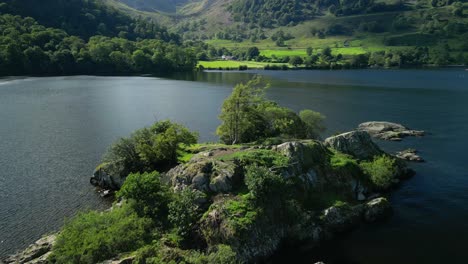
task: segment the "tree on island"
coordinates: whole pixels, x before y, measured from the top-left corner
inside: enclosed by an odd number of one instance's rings
[[[230,96],[224,101],[221,112],[219,117],[222,122],[216,132],[222,142],[229,144],[234,144],[251,142],[274,137],[303,139],[308,138],[318,138],[320,133],[325,130],[323,122],[325,117],[319,113],[309,110],[305,110],[299,115],[290,109],[279,105],[275,102],[266,99],[265,94],[266,89],[271,85],[267,82],[258,76],[245,83],[241,83],[235,86]]]

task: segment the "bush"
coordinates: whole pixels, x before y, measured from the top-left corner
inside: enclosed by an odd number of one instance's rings
[[[72,220],[65,225],[58,237],[49,260],[53,263],[96,263],[103,260],[111,258],[122,252],[126,252],[134,250],[144,245],[151,237],[150,229],[151,225],[151,220],[146,218],[141,218],[134,212],[130,206],[124,205],[123,207],[114,209],[108,212],[103,213],[94,211],[79,214]]]
[[[159,242],[140,249],[136,252],[134,263],[139,264],[152,264],[175,263],[198,264],[209,264],[213,263],[220,264],[232,264],[239,263],[236,258],[236,254],[229,245],[220,244],[214,247],[209,253],[204,253],[194,250],[183,250],[178,248],[168,247]]]
[[[263,202],[270,201],[271,196],[277,196],[277,198],[286,192],[286,184],[283,178],[269,170],[267,167],[249,166],[246,173],[245,178],[245,184],[255,200]]]
[[[372,161],[368,162],[362,162],[360,165],[364,173],[367,175],[374,186],[379,189],[386,189],[390,187],[393,183],[395,177],[398,171],[397,165],[395,159],[389,156],[384,155],[377,157]]]
[[[168,218],[173,227],[176,228],[178,234],[184,238],[187,238],[191,233],[196,225],[198,220],[201,216],[201,208],[197,205],[197,200],[204,198],[204,194],[196,190],[187,188],[179,192],[175,193],[171,202],[169,205],[169,214]]]
[[[325,116],[318,112],[306,109],[307,110],[302,110],[299,114],[300,119],[301,119],[305,126],[306,130],[306,137],[309,138],[316,139],[320,137],[320,133],[325,132],[326,128],[324,124]]]
[[[123,177],[132,172],[145,172],[157,170],[166,169],[177,163],[183,146],[194,144],[197,142],[198,137],[197,133],[192,132],[180,124],[174,123],[168,120],[157,122],[150,127],[137,130],[128,138],[124,138],[120,139],[110,147],[104,157],[104,162],[109,163],[123,163],[123,170],[119,172],[113,172],[119,174]]]
[[[225,245],[221,244],[216,247],[217,249],[216,251],[209,254],[207,259],[209,264],[210,263],[229,264],[233,264],[238,263],[236,256],[236,254],[229,245]]]
[[[147,216],[159,221],[160,223],[164,223],[168,213],[169,191],[168,187],[161,183],[161,178],[159,172],[153,171],[155,172],[141,174],[137,173],[129,174],[119,192],[117,193],[117,197],[129,199],[134,201],[133,206],[136,212],[141,216]]]

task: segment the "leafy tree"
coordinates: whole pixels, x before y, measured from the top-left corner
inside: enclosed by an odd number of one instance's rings
[[[295,67],[299,66],[299,65],[303,64],[303,59],[301,57],[297,56],[294,56],[290,58],[289,63],[290,64],[294,66]]]
[[[307,47],[306,52],[308,57],[309,55],[309,57],[312,56],[313,52],[313,48],[311,47]]]
[[[305,126],[306,136],[307,138],[311,138],[315,139],[319,138],[320,133],[324,132],[326,128],[324,124],[325,116],[318,112],[317,112],[310,110],[302,110],[299,114],[300,119],[302,120]]]
[[[201,209],[197,202],[204,198],[204,194],[196,190],[189,188],[185,188],[183,191],[177,192],[173,195],[172,200],[169,204],[169,213],[168,217],[171,224],[177,230],[178,234],[184,238],[189,237],[196,226],[201,213],[202,213]]]
[[[148,173],[132,173],[128,175],[122,187],[117,193],[117,197],[131,200],[133,207],[140,217],[149,217],[161,224],[166,222],[168,212],[169,194],[169,189],[161,181],[161,175],[155,171]]]
[[[198,134],[190,131],[182,125],[165,120],[157,122],[149,128],[144,128],[136,131],[128,138],[121,138],[111,146],[104,156],[103,161],[105,163],[122,164],[116,167],[118,171],[111,173],[123,177],[133,172],[150,172],[156,170],[164,170],[178,163],[178,158],[183,147],[189,145],[196,143],[198,138]]]
[[[220,136],[222,141],[229,144],[233,144],[247,142],[255,138],[255,131],[258,130],[256,123],[261,117],[256,109],[257,105],[265,101],[264,94],[269,85],[264,82],[260,77],[256,77],[245,84],[241,83],[235,86],[231,95],[224,101],[219,119],[221,119],[222,123],[218,128],[216,133]]]
[[[246,55],[248,60],[249,59],[253,59],[257,58],[260,54],[260,52],[258,48],[256,47],[249,47],[249,50],[248,48]]]
[[[264,83],[260,78],[256,77],[246,84],[237,84],[231,95],[224,101],[220,117],[222,124],[218,127],[217,132],[223,142],[227,144],[246,143],[270,137],[297,138],[317,137],[317,134],[321,132],[323,128],[323,116],[310,110],[303,113],[304,120],[292,110],[278,105],[277,103],[267,100],[264,96],[264,91],[269,85]]]

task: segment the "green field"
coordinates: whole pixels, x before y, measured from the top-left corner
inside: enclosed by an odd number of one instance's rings
[[[246,66],[250,69],[262,69],[267,65],[276,65],[281,66],[286,64],[280,63],[268,63],[262,62],[246,61],[242,61],[220,60],[218,61],[200,61],[199,63],[203,68],[208,69],[221,69],[219,68],[225,69],[227,68],[232,69],[238,69],[240,65],[241,66]]]

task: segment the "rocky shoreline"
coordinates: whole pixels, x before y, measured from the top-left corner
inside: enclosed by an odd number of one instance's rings
[[[362,177],[347,166],[334,167],[327,162],[335,157],[334,151],[348,155],[351,162],[369,160],[381,155],[388,155],[372,141],[371,136],[381,139],[396,140],[409,135],[422,136],[422,131],[411,132],[403,126],[391,125],[387,122],[370,122],[359,125],[359,129],[328,138],[324,142],[306,140],[287,142],[277,145],[247,146],[234,149],[215,147],[197,153],[186,163],[174,167],[163,176],[174,192],[189,188],[209,195],[213,200],[203,199],[195,202],[201,205],[211,204],[200,225],[210,231],[210,235],[206,238],[209,245],[212,241],[235,244],[241,262],[253,262],[273,254],[279,247],[283,240],[290,239],[313,246],[334,238],[341,233],[357,228],[359,225],[384,220],[392,215],[392,207],[386,198],[380,194],[388,191],[391,187],[376,191]],[[287,167],[272,168],[286,179],[298,179],[305,190],[315,189],[325,193],[330,190],[339,190],[340,194],[349,198],[349,203],[339,203],[317,211],[304,212],[292,225],[277,225],[271,230],[263,226],[252,226],[248,236],[240,238],[224,229],[229,220],[226,215],[227,205],[237,199],[234,192],[243,180],[242,166],[227,157],[233,153],[249,152],[253,153],[260,150],[270,151],[288,158],[292,162]],[[33,264],[46,263],[56,237],[55,234],[40,239],[23,251],[0,261],[1,264],[20,263],[28,263]],[[107,171],[110,165],[113,171],[118,164],[106,164],[97,168],[90,182],[105,189],[119,189],[125,179],[117,175],[110,175]],[[392,187],[415,173],[405,166],[403,160],[406,156],[399,155],[398,169],[395,174]],[[132,263],[132,256],[123,258],[116,258],[102,263]]]

